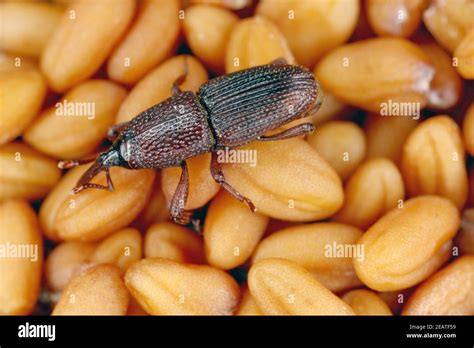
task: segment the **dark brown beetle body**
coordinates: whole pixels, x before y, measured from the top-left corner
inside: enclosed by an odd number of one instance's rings
[[[240,71],[213,79],[201,86],[198,93],[202,103],[208,111],[209,119],[217,139],[217,145],[231,147],[240,146],[256,139],[260,136],[306,114],[313,107],[317,97],[317,85],[313,75],[310,71],[297,66],[272,64]]]
[[[126,129],[122,132],[121,136],[117,141],[121,146],[120,154],[132,169],[149,168],[164,168],[174,166],[178,166],[185,160],[204,153],[211,152],[216,142],[209,126],[207,113],[197,97],[193,92],[181,92],[148,109],[130,121]]]
[[[172,97],[146,110],[127,123],[116,125],[109,130],[108,137],[115,142],[109,149],[98,156],[93,166],[83,175],[75,189],[76,193],[87,188],[102,188],[113,190],[113,185],[109,173],[110,166],[120,166],[132,169],[177,167],[182,166],[182,175],[170,207],[170,214],[176,222],[184,223],[189,220],[189,212],[184,211],[188,190],[188,176],[186,160],[204,153],[212,152],[211,173],[214,179],[236,198],[247,203],[254,212],[255,208],[249,199],[241,195],[226,181],[216,154],[220,148],[241,146],[254,140],[278,140],[306,134],[314,129],[312,124],[304,123],[271,136],[264,136],[267,132],[274,130],[319,108],[321,101],[319,87],[312,73],[305,68],[289,65],[278,59],[273,63],[225,75],[211,80],[201,86],[198,93],[180,91],[178,85],[184,80],[186,73],[174,83]],[[97,185],[89,182],[101,171],[106,171],[108,187]],[[64,168],[76,165],[84,161],[64,161],[59,165]]]

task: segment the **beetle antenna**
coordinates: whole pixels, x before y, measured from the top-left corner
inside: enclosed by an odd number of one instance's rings
[[[108,174],[108,168],[104,168],[101,163],[95,162],[82,176],[77,183],[76,187],[74,187],[73,192],[76,194],[80,192],[85,189],[91,188],[104,189],[111,191],[113,191],[113,186],[109,175]],[[102,171],[106,171],[108,186],[104,186],[99,184],[95,184],[90,182],[94,177],[98,175]]]
[[[97,154],[95,154],[85,158],[77,160],[62,160],[58,162],[58,167],[61,169],[67,169],[75,167],[80,165],[83,164],[89,163],[95,160],[97,156]]]
[[[88,183],[86,184],[85,184],[78,186],[73,189],[73,193],[76,194],[86,189],[91,188],[102,189],[106,189],[108,188],[102,185],[92,183]]]
[[[72,168],[78,166],[82,164],[88,163],[91,161],[79,160],[62,160],[58,162],[58,167],[61,169],[67,169]]]

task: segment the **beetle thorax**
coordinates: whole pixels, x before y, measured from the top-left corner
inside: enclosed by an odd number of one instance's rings
[[[120,142],[117,145],[117,149],[123,162],[127,165],[122,165],[129,168],[137,168],[135,169],[143,168],[141,155],[142,155],[139,144],[137,144],[137,140],[132,137],[130,138],[122,138]]]
[[[119,149],[120,156],[127,162],[129,162],[131,158],[132,154],[131,153],[131,147],[132,147],[129,140],[125,140],[121,142]]]

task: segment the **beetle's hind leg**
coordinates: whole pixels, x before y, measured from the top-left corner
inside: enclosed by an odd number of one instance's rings
[[[252,201],[248,198],[239,193],[239,192],[226,181],[222,168],[221,163],[218,162],[218,157],[217,152],[212,152],[211,163],[211,174],[214,180],[218,183],[229,193],[234,197],[242,202],[244,202],[248,205],[252,212],[256,213],[256,208]]]
[[[288,129],[276,134],[268,136],[261,136],[257,138],[257,140],[262,141],[267,141],[282,140],[291,138],[304,135],[313,132],[315,128],[313,124],[309,123],[303,123]]]
[[[170,204],[170,215],[173,221],[180,224],[185,224],[189,223],[191,216],[192,212],[184,210],[187,200],[189,188],[189,176],[186,161],[181,164],[182,171],[179,183],[174,194]]]

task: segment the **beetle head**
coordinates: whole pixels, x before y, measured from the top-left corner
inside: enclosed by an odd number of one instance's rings
[[[128,164],[121,156],[118,149],[114,146],[112,146],[106,151],[98,155],[93,164],[81,177],[77,183],[76,187],[74,187],[73,192],[77,193],[85,189],[90,188],[107,189],[110,191],[114,190],[113,184],[109,172],[110,167],[117,166],[128,167]],[[72,160],[68,161],[62,161],[57,165],[61,168],[70,168],[81,164],[90,162],[90,160]],[[91,183],[91,180],[98,175],[102,171],[106,172],[107,186]]]
[[[118,150],[114,147],[113,146],[108,150],[102,153],[97,157],[96,162],[97,163],[103,168],[109,168],[113,166],[122,166],[124,165],[124,161],[120,155]]]

